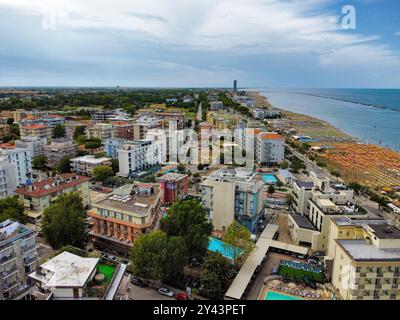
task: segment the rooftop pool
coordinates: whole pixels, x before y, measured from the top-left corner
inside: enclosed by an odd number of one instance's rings
[[[211,237],[209,239],[209,244],[208,249],[209,251],[218,252],[222,254],[222,255],[230,260],[234,260],[236,255],[236,257],[241,254],[242,250],[238,248],[236,248],[218,239]],[[239,254],[234,254],[237,252]]]
[[[279,293],[272,291],[268,291],[265,297],[265,300],[299,300],[303,300],[303,299],[292,296],[287,295]]]
[[[274,174],[262,174],[263,180],[265,183],[270,184],[275,184],[279,181],[278,180]]]

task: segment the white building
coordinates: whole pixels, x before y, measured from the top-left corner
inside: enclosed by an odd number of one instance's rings
[[[150,140],[141,140],[137,141],[130,141],[122,145],[118,148],[119,170],[118,176],[128,177],[146,170],[154,165],[158,164],[158,150],[155,144]]]
[[[91,155],[88,155],[80,157],[74,158],[70,160],[71,168],[72,171],[78,173],[76,174],[91,176],[93,175],[93,171],[95,167],[100,166],[111,166],[112,164],[112,159],[110,158],[104,157],[96,158],[95,156]]]
[[[25,148],[14,148],[12,149],[0,149],[0,156],[2,155],[6,157],[10,163],[14,166],[15,180],[17,186],[24,184],[31,178],[32,168],[32,158],[30,150]]]
[[[256,159],[259,164],[279,164],[284,161],[285,143],[285,139],[280,135],[276,133],[262,133],[257,135],[256,142]]]
[[[27,136],[20,140],[15,140],[16,147],[21,148],[25,148],[30,150],[32,157],[36,157],[42,155],[44,155],[44,147],[47,143],[47,139],[46,138],[32,137]]]
[[[15,167],[9,162],[7,157],[5,156],[0,156],[0,199],[2,199],[8,197],[12,195],[16,189],[16,184]]]
[[[214,101],[210,102],[210,110],[212,111],[219,110],[224,108],[224,105],[222,101]]]

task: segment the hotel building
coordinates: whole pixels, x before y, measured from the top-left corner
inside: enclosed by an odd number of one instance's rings
[[[45,139],[49,142],[52,138],[52,131],[53,131],[51,127],[45,126],[41,124],[31,124],[33,125],[22,126],[20,127],[20,131],[21,139],[23,139],[26,137],[35,137],[43,139]]]
[[[269,165],[278,165],[284,161],[285,143],[285,139],[281,135],[274,133],[259,133],[256,138],[256,150],[255,154],[256,156],[256,160],[258,164]]]
[[[115,129],[112,124],[104,123],[96,123],[96,124],[86,129],[86,134],[88,139],[101,139],[101,140],[113,138],[115,137]]]
[[[51,144],[44,146],[44,154],[47,160],[47,165],[51,168],[56,167],[60,160],[66,157],[75,157],[77,153],[77,144],[71,140],[63,139],[52,140]]]
[[[46,138],[32,137],[27,136],[20,140],[15,140],[16,147],[20,148],[24,148],[29,150],[32,156],[32,158],[42,155],[44,155],[44,147],[47,143],[47,139]]]
[[[159,181],[162,192],[162,200],[163,204],[173,204],[175,201],[184,199],[188,193],[188,175],[175,173],[170,172],[170,173],[165,174],[157,179],[158,183]]]
[[[110,168],[112,164],[112,160],[113,159],[104,157],[98,158],[92,155],[88,155],[80,157],[74,158],[70,160],[71,166],[71,171],[72,171],[80,175],[93,176],[93,171],[95,167],[100,166],[110,166]]]
[[[29,149],[21,148],[16,148],[6,148],[0,149],[0,156],[8,160],[8,161],[14,168],[15,182],[17,186],[19,186],[27,183],[27,181],[31,178],[32,170],[32,157]]]

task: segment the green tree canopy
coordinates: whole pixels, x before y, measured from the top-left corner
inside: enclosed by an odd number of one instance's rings
[[[71,172],[70,161],[71,157],[69,156],[64,156],[59,162],[56,167],[57,172],[60,173],[67,173]]]
[[[101,147],[102,143],[101,139],[97,139],[93,138],[94,139],[90,139],[86,140],[84,144],[86,149],[96,149],[100,147]]]
[[[269,185],[268,188],[268,194],[270,194],[270,195],[275,193],[275,189],[273,185]]]
[[[79,138],[77,137],[84,136],[85,134],[85,126],[77,126],[74,131],[74,135],[73,136],[74,140],[76,140]]]
[[[212,230],[212,225],[207,221],[206,212],[198,201],[192,200],[187,200],[185,201],[179,201],[174,203],[168,212],[168,217],[161,218],[161,230],[165,231],[170,236],[179,236],[183,238],[187,246],[188,254],[188,258],[202,258],[206,254],[210,237]]]
[[[226,244],[230,245],[235,248],[239,248],[243,251],[237,250],[233,250],[234,261],[237,266],[241,264],[247,257],[250,254],[254,247],[254,242],[251,238],[251,234],[247,227],[238,223],[237,221],[234,221],[227,229],[223,238],[223,240]]]
[[[60,138],[65,137],[66,132],[65,131],[65,127],[62,125],[59,124],[55,126],[53,130],[53,138]]]
[[[200,278],[202,286],[201,293],[206,297],[210,299],[222,299],[226,290],[226,272],[228,268],[227,260],[219,253],[209,252],[206,256],[205,260],[203,264],[203,271]]]
[[[42,232],[47,241],[54,249],[58,249],[64,246],[69,245],[83,249],[86,241],[85,222],[86,212],[82,203],[82,199],[79,194],[75,193],[61,194],[58,199],[52,205],[45,209],[42,219]]]
[[[166,233],[160,230],[156,230],[148,234],[142,235],[135,241],[131,252],[132,268],[133,274],[148,279],[168,281],[176,279],[182,274],[184,266],[187,260],[185,243],[181,237],[168,237]]]
[[[1,222],[8,219],[12,219],[19,222],[24,223],[28,222],[27,221],[27,217],[24,213],[24,207],[22,202],[20,202],[18,197],[16,196],[12,196],[14,197],[10,197],[3,199],[0,200],[0,222]]]
[[[107,178],[114,176],[114,173],[111,167],[109,166],[96,166],[93,170],[93,177],[98,181],[104,182]]]
[[[40,170],[45,170],[46,168],[47,161],[45,156],[44,155],[40,155],[35,157],[32,159],[32,164],[33,168]]]

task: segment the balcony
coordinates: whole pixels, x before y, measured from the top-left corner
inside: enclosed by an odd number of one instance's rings
[[[17,279],[15,279],[15,280],[9,283],[3,283],[2,287],[4,292],[8,292],[10,290],[14,288],[20,284],[20,281]]]
[[[3,265],[9,262],[16,257],[14,253],[11,254],[6,256],[3,256],[0,260],[0,265]]]
[[[24,258],[24,264],[25,266],[29,266],[30,265],[36,261],[37,261],[37,257],[35,255],[34,257],[30,257]]]
[[[3,270],[1,273],[1,274],[3,277],[3,279],[5,279],[16,272],[17,270],[18,272],[18,268],[17,265],[13,265],[12,267],[6,270]]]

